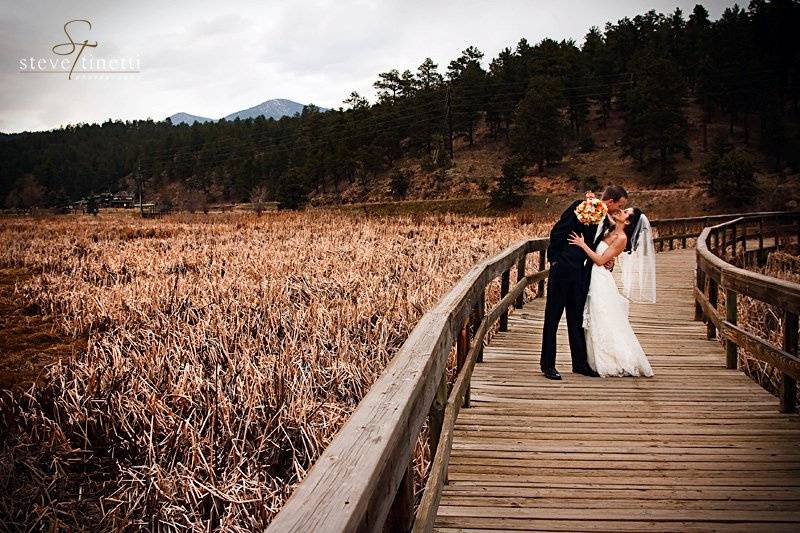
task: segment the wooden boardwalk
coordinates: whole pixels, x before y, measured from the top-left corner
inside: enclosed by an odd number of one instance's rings
[[[695,250],[679,250],[658,254],[658,304],[632,304],[631,320],[656,374],[653,378],[592,378],[571,374],[564,321],[559,336],[558,366],[565,380],[559,382],[547,381],[538,370],[544,300],[534,300],[510,316],[508,331],[496,335],[484,350],[484,362],[476,365],[472,381],[472,408],[462,409],[458,417],[449,466],[449,483],[444,487],[435,524],[436,531],[514,530],[557,531],[800,531],[800,418],[776,412],[776,399],[739,371],[725,369],[725,353],[719,342],[706,340],[704,324],[693,321]]]

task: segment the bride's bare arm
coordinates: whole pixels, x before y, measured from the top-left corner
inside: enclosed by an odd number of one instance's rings
[[[601,255],[592,250],[585,242],[584,237],[573,232],[569,238],[569,243],[581,247],[590,259],[598,266],[602,266],[614,259],[624,250],[626,243],[626,239],[624,236],[615,240]]]

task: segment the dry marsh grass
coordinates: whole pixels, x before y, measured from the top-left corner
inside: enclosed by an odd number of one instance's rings
[[[89,338],[84,353],[52,363],[29,390],[0,391],[0,521],[12,529],[119,529],[248,531],[265,526],[350,414],[420,318],[474,263],[520,238],[544,234],[547,226],[529,219],[460,217],[450,215],[373,218],[328,212],[261,215],[174,216],[156,221],[114,216],[0,220],[0,268],[26,270],[30,275],[16,285],[16,298],[48,318],[60,335]],[[425,445],[418,445],[418,474],[424,469]],[[489,302],[497,299],[497,286],[491,286]]]
[[[738,321],[742,327],[766,340],[775,347],[782,347],[783,339],[784,318],[781,309],[749,297],[740,296],[737,303],[738,309]],[[788,249],[784,251],[775,251],[768,256],[766,265],[761,267],[750,267],[749,269],[772,277],[800,284],[800,257],[795,253],[796,249]],[[757,360],[745,351],[741,351],[740,362],[745,373],[767,390],[777,395],[780,389],[781,373],[770,364]],[[724,314],[724,299],[723,297],[722,311]]]

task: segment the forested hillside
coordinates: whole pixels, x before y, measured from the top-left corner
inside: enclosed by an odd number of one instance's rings
[[[589,30],[582,42],[544,40],[534,45],[524,39],[489,59],[473,45],[443,68],[426,58],[415,71],[391,69],[377,75],[378,101],[372,104],[354,91],[338,110],[323,112],[308,105],[300,116],[278,120],[260,118],[174,126],[166,122],[141,121],[69,126],[53,131],[0,136],[0,196],[10,208],[60,204],[94,192],[134,190],[137,175],[144,183],[147,200],[169,202],[188,193],[212,202],[276,200],[288,208],[309,202],[333,202],[380,198],[471,193],[470,187],[441,186],[453,172],[453,158],[470,160],[457,173],[500,202],[513,202],[535,175],[546,176],[569,156],[572,166],[563,173],[588,186],[595,180],[633,174],[646,186],[666,187],[699,173],[708,181],[711,194],[739,198],[755,193],[757,173],[791,174],[800,168],[800,116],[798,112],[800,52],[800,3],[792,0],[752,1],[747,9],[732,7],[714,22],[699,4],[690,14],[649,12]],[[421,187],[421,178],[431,182],[429,188]]]

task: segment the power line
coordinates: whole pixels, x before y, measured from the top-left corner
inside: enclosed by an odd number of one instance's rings
[[[374,135],[396,131],[396,123],[406,111],[417,112],[436,111],[430,108],[446,107],[437,102],[414,106],[400,106],[394,114],[379,121],[374,121],[350,128],[349,135],[335,138],[339,141],[347,139],[354,139],[362,135]],[[233,153],[237,151],[237,147],[223,146],[210,146],[206,144],[200,149],[192,150],[187,146],[170,153],[168,158],[148,157],[151,162],[168,162],[180,155],[191,155],[195,157],[210,153],[219,161],[224,161],[224,155]],[[286,144],[298,140],[309,132],[305,131],[295,131],[285,135],[269,135],[260,141],[248,145],[249,150],[264,147],[280,148],[278,144]],[[485,102],[486,96],[474,96],[456,99],[456,103],[451,105],[455,115],[469,114],[469,111],[457,111],[465,108],[464,102]],[[705,92],[707,96],[725,95],[745,93],[759,85],[754,83],[748,87],[742,87],[736,90]],[[331,124],[324,128],[320,128],[313,131],[313,135],[317,136],[334,134],[337,130],[348,125],[336,124]],[[240,141],[258,136],[255,133],[247,136],[224,138],[216,143],[242,142]],[[520,97],[525,95],[527,91],[515,91],[513,92],[497,93],[491,96],[507,96]],[[570,95],[576,97],[606,96],[606,94],[590,91]],[[443,120],[446,116],[446,108],[445,115],[435,114],[430,115],[436,120]],[[419,118],[415,117],[406,119],[414,123],[420,123]],[[386,124],[393,125],[387,129],[375,128]]]

